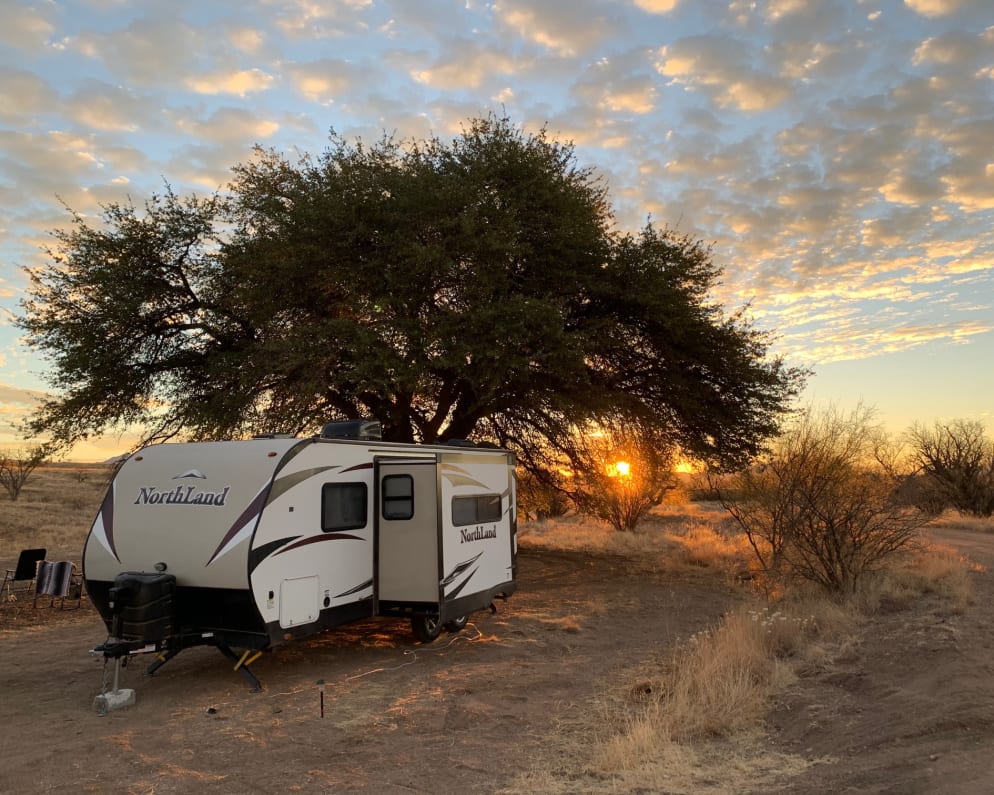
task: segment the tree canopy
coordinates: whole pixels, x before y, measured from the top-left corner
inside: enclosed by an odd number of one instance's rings
[[[647,425],[698,458],[728,463],[743,460],[779,428],[779,419],[802,385],[804,373],[769,355],[770,335],[752,327],[741,310],[728,314],[711,299],[720,274],[707,244],[649,223],[636,234],[617,231],[604,184],[593,170],[578,165],[573,147],[492,116],[470,121],[454,140],[348,142],[333,133],[326,151],[291,162],[280,152],[259,149],[250,161],[236,166],[228,190],[206,198],[177,196],[168,188],[138,210],[131,203],[106,205],[97,224],[75,213],[70,227],[55,231],[49,266],[30,274],[32,285],[18,320],[30,343],[49,356],[54,394],[33,417],[32,430],[67,444],[127,423],[146,428],[146,442],[170,438],[227,439],[258,432],[309,433],[331,419],[373,417],[383,422],[384,438],[399,441],[442,441],[452,438],[485,437],[531,452],[598,418]]]

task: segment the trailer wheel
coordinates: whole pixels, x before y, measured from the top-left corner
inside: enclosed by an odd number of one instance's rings
[[[449,621],[444,624],[444,628],[451,633],[455,633],[461,631],[468,624],[468,616],[464,615]]]
[[[411,625],[413,633],[418,641],[425,643],[431,643],[438,637],[442,630],[443,626],[437,616],[419,615],[411,616]]]

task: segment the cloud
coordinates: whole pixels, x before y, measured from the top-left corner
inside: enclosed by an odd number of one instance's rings
[[[364,79],[369,79],[369,74],[348,61],[330,58],[326,58],[304,63],[287,63],[282,70],[296,91],[310,101],[322,104],[327,104],[339,100],[357,85],[362,85]]]
[[[495,17],[509,31],[564,58],[580,56],[591,51],[597,44],[619,32],[620,28],[618,16],[609,12],[609,7],[592,0],[498,0],[493,6]]]
[[[248,70],[226,71],[220,71],[209,74],[202,74],[189,77],[186,81],[187,86],[196,93],[209,95],[222,94],[230,94],[242,97],[267,90],[274,83],[275,77],[259,69],[254,68]]]
[[[986,0],[904,0],[906,6],[922,16],[934,18],[948,16],[965,9],[979,6]]]
[[[911,173],[894,170],[891,174],[889,180],[881,185],[880,192],[887,201],[901,204],[914,205],[927,204],[941,199],[946,191],[941,180],[933,173]]]
[[[982,72],[994,63],[992,52],[994,45],[994,25],[978,34],[972,34],[961,31],[950,31],[926,39],[920,43],[913,54],[912,63],[917,66],[939,66],[944,67],[957,74],[965,72],[967,76]]]
[[[41,391],[16,387],[11,385],[0,383],[0,404],[6,412],[30,410],[34,408],[46,395]]]
[[[643,50],[614,57],[604,57],[586,69],[582,76],[571,88],[572,95],[582,102],[592,105],[602,112],[643,115],[650,113],[655,109],[658,96],[658,78],[649,71],[651,65]]]
[[[798,360],[821,364],[866,358],[905,351],[934,342],[968,343],[971,338],[990,332],[993,326],[976,321],[937,323],[876,323],[865,314],[852,317],[849,322],[830,324],[805,334],[793,335],[786,347],[791,355]]]
[[[100,62],[111,74],[127,76],[127,86],[132,91],[140,87],[182,87],[204,95],[229,94],[244,96],[266,90],[272,86],[275,78],[259,65],[245,59],[261,51],[261,40],[245,27],[220,26],[220,30],[197,26],[178,15],[171,15],[157,9],[129,22],[126,27],[107,31],[84,30],[67,45],[70,51]]]
[[[347,30],[366,28],[365,18],[362,12],[372,8],[372,0],[344,0],[334,3],[317,0],[276,0],[272,13],[276,25],[283,33],[292,38],[317,39],[342,36]]]
[[[768,52],[771,63],[779,65],[777,71],[780,76],[791,81],[830,81],[839,79],[853,73],[866,62],[873,50],[860,40],[850,42],[797,40],[785,39],[770,45]]]
[[[37,8],[14,2],[0,5],[0,44],[30,53],[43,49],[48,39],[54,31],[53,23]]]
[[[53,131],[41,134],[0,130],[0,175],[23,188],[25,195],[36,196],[40,190],[56,190],[74,182],[95,177],[104,166],[91,138],[63,131]]]
[[[945,131],[940,138],[951,156],[949,164],[941,178],[947,188],[947,198],[969,212],[994,209],[994,159],[991,154],[990,141],[994,135],[994,117],[957,125]]]
[[[75,123],[93,130],[123,132],[134,132],[155,122],[159,109],[152,98],[138,94],[120,85],[111,85],[97,80],[84,80],[64,103],[63,110]]]
[[[680,2],[680,0],[634,0],[635,5],[642,10],[654,14],[666,14],[672,12]]]
[[[266,34],[257,28],[245,26],[232,26],[227,29],[227,36],[232,45],[238,50],[251,55],[259,54],[263,50],[266,40]]]
[[[211,61],[218,49],[218,41],[207,32],[187,23],[179,18],[161,19],[142,17],[131,22],[126,28],[104,32],[82,31],[73,43],[73,49],[85,56],[102,62],[112,74],[126,75],[131,86],[156,85],[182,85],[189,76],[201,70],[203,64]]]
[[[765,17],[770,21],[774,22],[778,21],[788,16],[802,12],[811,7],[809,0],[771,0],[764,8]]]
[[[701,90],[716,101],[719,107],[731,107],[748,112],[770,110],[784,103],[791,95],[791,82],[765,69],[762,53],[740,40],[721,36],[703,35],[684,38],[659,49],[655,67],[659,73],[671,79],[672,84],[684,86],[688,90]]]
[[[0,122],[13,125],[30,124],[33,119],[51,112],[58,101],[58,94],[46,80],[33,73],[16,68],[0,66]]]
[[[497,81],[520,70],[520,64],[509,54],[492,47],[481,47],[475,42],[467,40],[455,40],[446,43],[439,56],[435,58],[431,66],[421,69],[412,70],[412,78],[419,82],[440,90],[478,89],[483,84]]]
[[[196,118],[180,115],[176,121],[177,127],[185,134],[191,137],[223,144],[236,144],[255,143],[275,135],[280,129],[280,122],[262,117],[244,108],[225,107],[217,110],[205,119]]]

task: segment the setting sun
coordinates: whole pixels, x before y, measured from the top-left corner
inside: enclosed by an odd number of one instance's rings
[[[619,461],[608,466],[607,470],[610,477],[628,477],[631,473],[631,467],[629,463],[625,461]]]

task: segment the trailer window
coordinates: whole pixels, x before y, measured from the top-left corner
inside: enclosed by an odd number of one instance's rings
[[[367,524],[367,487],[365,483],[334,483],[324,484],[322,491],[322,512],[321,516],[322,530],[326,532],[361,528]]]
[[[387,475],[382,480],[382,515],[384,519],[393,520],[403,520],[412,519],[414,511],[413,478],[409,475]]]
[[[480,495],[465,497],[454,497],[452,501],[452,522],[454,526],[462,526],[487,522],[499,521],[502,515],[500,495]]]

